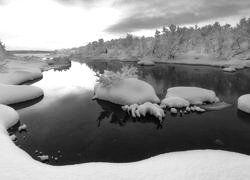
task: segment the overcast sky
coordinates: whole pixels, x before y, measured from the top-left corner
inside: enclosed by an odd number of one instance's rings
[[[0,38],[6,45],[8,49],[53,49],[75,47],[84,45],[88,42],[103,38],[106,40],[118,37],[123,36],[127,33],[132,33],[136,35],[144,35],[146,36],[153,35],[156,28],[160,28],[165,25],[173,24],[182,25],[202,25],[216,21],[223,23],[229,23],[233,25],[243,17],[250,17],[250,0],[0,0]]]

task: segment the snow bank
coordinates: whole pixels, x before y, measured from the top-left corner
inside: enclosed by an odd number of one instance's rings
[[[151,102],[147,102],[141,105],[134,104],[129,106],[128,105],[122,106],[122,109],[127,111],[129,114],[130,112],[133,118],[139,117],[140,118],[141,116],[145,117],[147,113],[148,114],[152,115],[159,119],[160,122],[162,122],[162,121],[165,116],[165,114],[163,110],[159,105],[150,103]]]
[[[39,97],[43,95],[43,90],[39,88],[34,86],[22,85],[10,85],[0,84],[0,104],[6,104],[4,105],[13,104],[26,101]]]
[[[6,130],[14,125],[18,122],[19,118],[19,114],[12,108],[8,106],[0,104],[0,126],[2,129],[3,127],[5,131]],[[1,130],[0,133],[1,135]]]
[[[159,103],[160,101],[156,94],[154,89],[151,85],[144,81],[134,78],[126,78],[128,79],[124,79],[117,83],[113,84],[109,87],[104,86],[101,82],[95,85],[94,92],[95,94],[94,99],[100,99],[112,102],[113,103],[123,105],[142,104],[146,102]]]
[[[7,84],[20,84],[24,82],[33,80],[38,79],[43,77],[42,74],[42,72],[38,69],[33,69],[29,71],[23,71],[25,70],[20,71],[16,71],[7,73],[0,73],[0,83]]]
[[[189,106],[191,104],[188,101],[180,97],[176,97],[172,96],[173,97],[167,97],[161,101],[161,106],[170,107],[181,108]]]
[[[210,90],[205,89],[196,87],[172,87],[174,88],[169,88],[167,91],[166,98],[173,97],[177,97],[182,98],[189,102],[190,104],[197,105],[202,104],[205,102],[214,103],[219,101],[219,100],[216,96],[215,92]]]
[[[250,113],[250,94],[245,94],[247,95],[240,96],[238,99],[238,109],[244,112],[249,113]]]

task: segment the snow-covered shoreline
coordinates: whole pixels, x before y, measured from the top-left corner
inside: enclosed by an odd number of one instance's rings
[[[14,144],[11,140],[7,132],[7,129],[17,123],[19,118],[17,112],[13,109],[4,105],[0,105],[0,179],[8,180],[11,179],[25,179],[29,180],[50,179],[56,180],[73,179],[116,179],[129,179],[133,180],[138,179],[158,179],[181,180],[191,179],[196,180],[220,179],[221,180],[236,180],[234,179],[247,180],[250,178],[250,173],[248,170],[250,167],[250,157],[242,154],[217,150],[200,150],[168,153],[160,155],[141,161],[130,163],[88,163],[75,165],[61,166],[53,166],[41,163],[33,159],[25,152]],[[17,76],[12,76],[12,74],[3,78],[5,84],[20,84],[21,79],[24,82],[31,79],[35,74],[22,74],[22,73]],[[19,70],[25,67],[17,63],[7,66],[12,71]],[[18,101],[22,101],[26,99],[20,99],[20,91],[14,91],[9,98],[12,98],[13,102],[19,95]],[[34,64],[33,68],[39,68],[43,67],[38,64]],[[30,68],[27,72],[32,72]],[[19,88],[19,85],[15,87]]]
[[[234,68],[237,70],[239,69],[250,68],[250,60],[230,59],[232,60],[222,60],[208,56],[204,56],[200,55],[198,59],[196,55],[189,56],[191,55],[184,56],[187,54],[182,54],[184,55],[178,56],[174,59],[170,59],[150,57],[146,57],[142,58],[138,57],[109,57],[103,56],[81,57],[84,59],[96,61],[97,60],[113,61],[130,62],[136,62],[142,64],[144,59],[148,60],[149,58],[153,63],[160,64],[175,64],[182,65],[203,66],[209,66],[221,68],[221,69],[226,68]],[[77,58],[72,58],[73,61],[78,61]]]

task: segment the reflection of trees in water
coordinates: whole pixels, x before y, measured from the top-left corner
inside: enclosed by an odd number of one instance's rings
[[[109,119],[110,117],[110,122],[111,124],[115,124],[121,126],[121,127],[126,125],[128,123],[138,123],[136,122],[143,123],[152,123],[156,125],[157,129],[163,128],[162,127],[162,125],[160,124],[158,119],[152,116],[148,116],[141,118],[133,118],[128,115],[128,113],[122,110],[120,105],[117,105],[106,101],[98,100],[97,99],[97,103],[102,107],[103,111],[101,112],[100,113],[98,119],[97,117],[98,127],[102,126],[101,125],[101,122],[106,119]]]

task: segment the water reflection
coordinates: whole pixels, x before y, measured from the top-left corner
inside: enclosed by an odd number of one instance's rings
[[[250,114],[244,112],[240,110],[238,110],[237,113],[238,118],[242,120],[244,122],[250,124]]]
[[[74,87],[77,91],[80,87],[81,88],[88,90],[93,90],[94,88],[95,83],[97,79],[96,74],[94,71],[85,64],[80,64],[76,62],[72,62],[70,69],[70,71],[64,69],[64,71],[60,70],[50,70],[43,73],[43,77],[42,81],[39,81],[33,85],[43,88],[45,92],[49,90],[53,90],[58,92],[56,93],[71,93],[74,89]]]
[[[133,118],[127,113],[121,109],[121,106],[105,101],[99,100],[97,100],[97,103],[102,107],[102,111],[100,113],[98,119],[97,117],[98,127],[102,126],[101,125],[102,121],[106,119],[110,119],[110,121],[108,121],[112,124],[115,124],[122,127],[125,126],[126,126],[127,123],[151,123],[155,125],[157,129],[163,128],[162,127],[162,126],[158,119],[152,116],[148,115],[145,117],[137,118]]]

